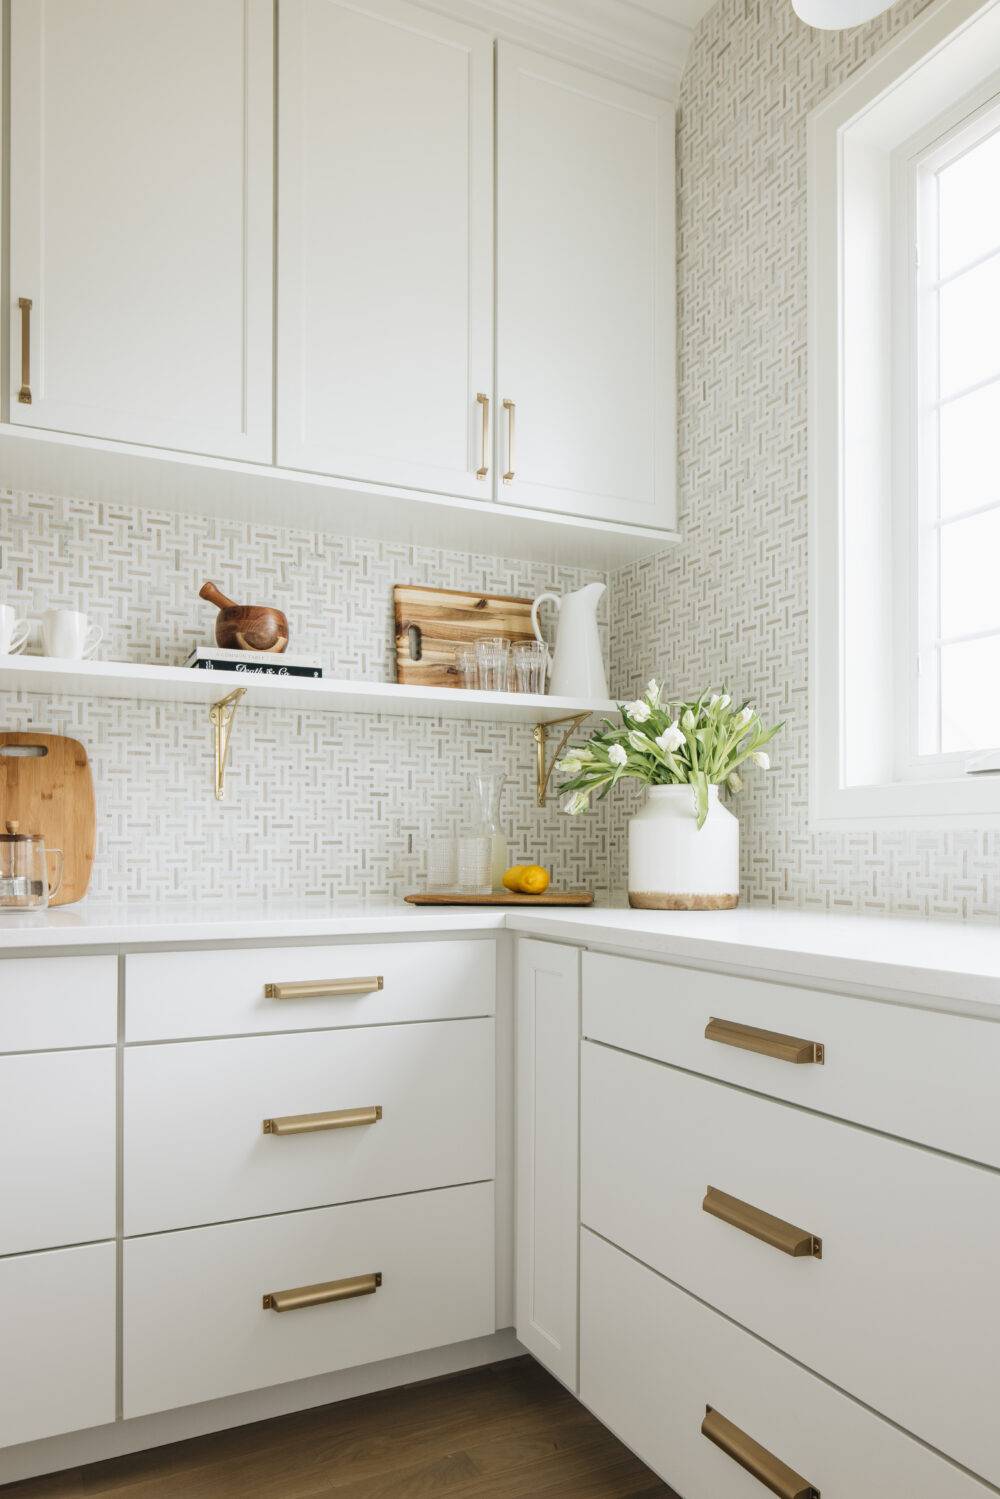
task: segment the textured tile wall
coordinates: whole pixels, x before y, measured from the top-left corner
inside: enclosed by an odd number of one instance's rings
[[[721,0],[701,22],[684,78],[679,119],[679,210],[680,466],[682,545],[615,575],[612,597],[613,678],[623,690],[641,685],[655,669],[679,695],[722,681],[789,725],[774,747],[775,771],[750,777],[741,799],[744,898],[761,904],[996,920],[1000,911],[1000,837],[972,832],[816,835],[808,828],[808,695],[823,686],[808,680],[806,404],[806,113],[924,8],[923,0],[903,0],[870,26],[825,34],[799,23],[788,0]],[[613,823],[613,870],[624,874],[624,820],[618,808]]]
[[[462,823],[468,774],[481,764],[504,769],[509,778],[503,813],[512,855],[545,857],[561,884],[603,887],[608,875],[608,815],[570,821],[553,801],[543,810],[535,806],[531,728],[346,714],[333,716],[243,708],[235,726],[224,804],[211,795],[212,743],[205,708],[0,692],[0,726],[71,734],[86,743],[95,773],[99,831],[92,894],[98,898],[351,896],[363,898],[396,895],[419,884],[427,839]],[[318,651],[335,675],[367,680],[394,680],[391,587],[401,581],[529,596],[546,589],[566,591],[601,575],[576,570],[30,495],[0,492],[0,598],[33,615],[52,604],[86,609],[106,633],[99,654],[108,659],[180,664],[193,644],[211,643],[215,611],[196,597],[206,576],[238,599],[279,603],[289,617],[292,649]]]

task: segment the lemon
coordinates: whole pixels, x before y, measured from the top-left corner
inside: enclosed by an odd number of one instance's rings
[[[521,889],[521,878],[525,870],[525,866],[521,865],[514,865],[507,869],[502,878],[502,883],[505,889],[511,892],[518,893]]]
[[[536,865],[529,865],[522,869],[520,877],[520,889],[522,893],[536,895],[543,894],[549,886],[550,878],[548,871],[543,867]]]

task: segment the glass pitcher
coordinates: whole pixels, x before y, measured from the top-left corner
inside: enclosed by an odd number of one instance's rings
[[[0,834],[0,909],[38,909],[47,907],[51,898],[59,892],[63,878],[63,852],[58,849],[47,850],[42,835],[21,833],[17,821],[7,821],[4,832]],[[50,884],[48,869],[49,858],[57,860],[57,871],[54,884]]]

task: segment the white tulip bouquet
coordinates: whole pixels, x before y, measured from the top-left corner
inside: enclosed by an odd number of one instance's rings
[[[630,777],[651,785],[690,784],[693,790],[699,830],[708,816],[710,784],[723,786],[732,793],[742,789],[739,767],[748,762],[764,770],[770,769],[770,758],[763,748],[781,730],[783,722],[766,729],[756,710],[747,702],[735,707],[729,693],[705,693],[697,701],[670,703],[661,697],[662,687],[651,679],[642,698],[619,706],[621,726],[604,719],[605,728],[594,732],[585,748],[571,749],[556,766],[565,779],[558,790],[568,794],[563,809],[574,816],[588,810],[595,792],[601,800],[621,778]]]

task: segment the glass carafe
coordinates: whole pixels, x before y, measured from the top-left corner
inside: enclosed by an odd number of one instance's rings
[[[63,875],[63,855],[60,849],[47,850],[42,835],[21,833],[17,822],[7,821],[4,833],[0,833],[0,909],[37,909],[47,907],[51,898],[57,894],[61,886]],[[54,884],[50,885],[48,859],[57,860],[57,870]]]
[[[508,866],[508,853],[506,839],[500,827],[499,814],[500,804],[505,778],[501,772],[491,771],[482,771],[474,774],[471,781],[478,818],[478,831],[490,840],[490,888],[495,891],[502,889],[502,877]]]

